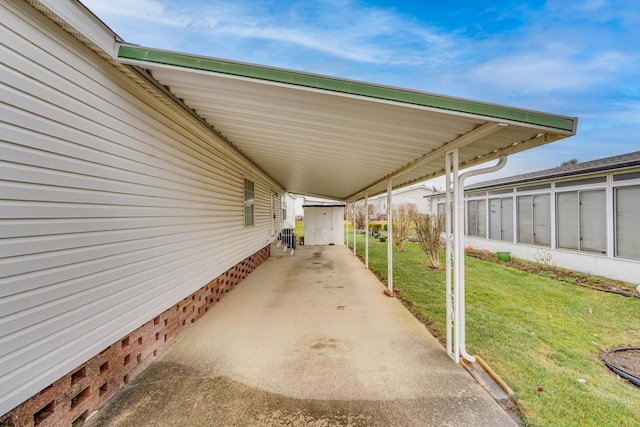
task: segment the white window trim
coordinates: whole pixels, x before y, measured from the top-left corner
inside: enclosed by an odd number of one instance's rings
[[[247,177],[243,177],[243,210],[244,226],[246,227],[255,226],[255,182]],[[251,183],[253,187],[253,198],[247,199],[246,190],[247,190],[246,186],[247,182]],[[246,207],[251,206],[252,213],[251,222],[249,225],[247,222],[247,214]]]

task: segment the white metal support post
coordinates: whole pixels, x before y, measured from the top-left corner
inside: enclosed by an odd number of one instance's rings
[[[369,241],[369,215],[368,194],[368,190],[365,190],[365,246],[365,268],[369,270],[369,245],[368,247]]]
[[[453,186],[454,164],[457,173],[458,156],[457,149],[445,153],[445,174],[446,182],[445,186],[446,202],[445,216],[446,262],[446,346],[448,355],[457,363],[459,363],[458,345],[454,346],[454,338],[456,321],[453,290],[453,260],[454,262],[452,221],[453,211],[452,198]]]
[[[446,329],[447,352],[458,364],[461,357],[473,363],[476,359],[467,353],[465,338],[466,319],[465,310],[465,270],[464,247],[465,212],[464,205],[464,182],[468,177],[492,172],[502,169],[506,163],[506,156],[500,156],[498,164],[491,167],[475,170],[459,175],[458,166],[459,162],[457,149],[453,149],[445,154],[446,196],[447,209],[446,228]]]
[[[357,255],[356,250],[356,231],[357,233],[356,226],[356,202],[354,201],[352,205],[353,213],[353,253],[355,257]]]
[[[389,179],[387,185],[387,226],[388,260],[388,291],[390,295],[393,295],[393,240],[392,236],[393,226],[392,193],[392,181],[393,180]]]
[[[345,215],[346,221],[345,228],[346,226],[345,239],[345,244],[348,250],[349,238],[349,200],[347,200],[345,208]]]
[[[458,154],[456,148],[454,170],[453,200],[453,222],[454,252],[453,266],[454,286],[454,296],[453,294],[455,327],[454,336],[454,350],[459,361],[460,356],[472,363],[475,362],[475,358],[471,356],[466,352],[465,336],[465,278],[464,271],[465,267],[464,252],[464,189],[461,187],[462,181],[458,168]]]
[[[466,323],[465,300],[465,280],[464,237],[464,181],[470,177],[494,172],[500,170],[506,165],[507,157],[505,154],[498,157],[498,163],[494,166],[478,169],[461,174],[457,179],[458,183],[457,205],[458,213],[458,230],[460,238],[457,248],[458,256],[458,267],[454,274],[459,277],[459,292],[457,308],[459,312],[459,330],[457,335],[460,337],[460,355],[470,362],[475,362],[475,358],[468,354],[466,348]]]

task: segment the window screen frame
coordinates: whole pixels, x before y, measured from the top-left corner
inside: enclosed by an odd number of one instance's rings
[[[486,198],[477,199],[467,200],[467,214],[466,223],[467,231],[466,235],[476,237],[487,238],[486,231]]]
[[[244,218],[244,226],[255,226],[255,182],[248,178],[244,176],[243,183],[243,204],[244,210],[243,214]]]
[[[640,183],[636,184],[620,186],[614,187],[614,199],[613,203],[614,215],[614,256],[618,258],[638,261],[640,258],[640,248],[634,250],[638,252],[634,254],[629,252],[621,253],[620,248],[620,244],[621,236],[633,236],[637,239],[640,234],[636,232],[633,227],[630,229],[621,230],[621,223],[619,210],[620,206],[620,191],[630,190],[637,191],[640,195]],[[640,224],[632,218],[630,222],[636,229],[640,229]],[[640,204],[640,198],[634,200],[639,206]],[[638,213],[640,213],[640,205],[638,208]]]
[[[551,211],[551,193],[547,192],[539,193],[524,194],[516,196],[517,224],[517,243],[538,246],[551,247],[551,222],[552,218]],[[522,220],[523,216],[523,209],[528,209],[529,220],[527,224],[523,224]],[[528,237],[527,241],[523,237]],[[543,201],[544,197],[547,201]]]
[[[606,188],[591,188],[587,189],[575,190],[555,192],[556,210],[556,244],[558,249],[571,250],[600,255],[607,255],[607,206],[606,202],[607,198]],[[565,234],[563,228],[566,226],[561,226],[561,197],[573,196],[571,201],[576,204],[570,208],[575,209],[574,217],[562,222],[572,229],[574,236]],[[587,196],[592,196],[594,192],[602,196],[601,201],[602,209],[599,213],[603,216],[597,225],[591,220],[593,216],[597,214],[594,210],[584,206]],[[585,233],[588,229],[603,233],[599,240],[602,246],[600,248],[588,245],[585,241]],[[571,246],[562,240],[564,235],[572,239]],[[589,237],[588,243],[598,239]]]
[[[514,216],[513,212],[514,208],[514,198],[512,195],[507,197],[492,197],[487,200],[489,221],[489,229],[487,233],[489,239],[498,241],[502,241],[511,243],[515,243],[514,226]],[[493,212],[494,203],[497,210]],[[495,229],[499,226],[499,230]]]

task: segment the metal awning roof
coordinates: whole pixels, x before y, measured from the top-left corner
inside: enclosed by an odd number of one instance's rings
[[[117,61],[142,68],[205,121],[288,192],[345,200],[362,198],[366,189],[372,195],[386,191],[387,180],[392,177],[394,188],[442,175],[444,171],[444,154],[451,148],[458,147],[461,169],[496,158],[501,154],[511,154],[573,135],[576,131],[577,119],[539,112],[354,81],[135,46],[121,43],[117,50]]]

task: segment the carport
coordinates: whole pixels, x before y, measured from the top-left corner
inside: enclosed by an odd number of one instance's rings
[[[285,361],[281,352],[292,347],[269,337],[286,338],[311,317],[316,328],[296,335],[304,342],[292,349],[350,350],[337,359],[310,358],[313,363],[352,361],[327,372],[336,379],[335,399],[300,374],[302,388],[318,391],[318,405],[349,405],[349,387],[359,385],[353,398],[372,405],[423,401],[424,394],[400,394],[399,380],[448,401],[443,410],[459,414],[465,400],[487,401],[458,381],[465,371],[450,359],[464,358],[463,205],[460,203],[464,168],[574,134],[577,119],[353,81],[128,45],[77,0],[0,1],[2,66],[0,423],[41,426],[79,424],[121,390],[126,392],[142,383],[133,379],[150,366],[149,376],[175,353],[164,353],[190,326],[205,316],[216,324],[214,334],[204,326],[203,339],[179,342],[203,350],[198,364],[215,352],[229,350],[227,361],[253,354]],[[443,173],[448,178],[447,352],[400,306],[400,302],[382,295],[380,284],[344,246],[325,253],[306,246],[294,258],[269,257],[279,217],[284,222],[285,192],[327,197],[346,204]],[[256,405],[264,395],[243,387],[256,372],[251,363],[226,371],[215,359],[211,369],[195,370],[209,380],[221,372],[235,372],[236,388]],[[254,305],[245,292],[224,304],[219,300],[252,272],[251,282],[240,288],[255,289],[257,283],[271,292],[253,292],[265,305]],[[223,393],[215,381],[194,397],[184,416]],[[298,396],[304,410],[313,396],[256,384],[260,390],[280,396]],[[152,388],[141,399],[154,402],[165,388]],[[344,316],[324,338],[318,335],[337,315]],[[439,392],[428,376],[440,372],[440,384],[450,384]],[[278,371],[277,383],[287,384],[289,370]],[[275,311],[285,298],[295,310]],[[176,397],[160,404],[182,406],[185,401]],[[407,371],[387,370],[397,359]],[[156,425],[178,424],[174,419],[157,420]],[[314,341],[306,344],[302,338],[313,333]],[[334,307],[316,315],[313,308]],[[245,342],[246,350],[238,349],[236,340]],[[270,278],[268,267],[280,267]],[[222,310],[206,311],[220,302]],[[392,274],[387,291],[393,296]]]
[[[384,296],[382,283],[342,246],[305,246],[296,249],[296,256],[287,256],[278,250],[212,310],[187,330],[176,343],[122,390],[87,423],[87,427],[160,426],[381,426],[515,426],[515,422],[474,380],[463,368],[452,361],[441,346],[398,300]]]
[[[504,165],[506,156],[574,135],[577,127],[577,118],[568,117],[421,92],[311,74],[142,47],[122,43],[117,46],[116,62],[136,66],[149,82],[160,87],[177,101],[169,106],[178,116],[186,111],[207,124],[216,134],[245,156],[289,192],[352,202],[386,192],[390,207],[392,190],[442,175],[446,176],[447,202],[447,352],[458,363],[461,357],[473,360],[465,351],[464,284],[464,258],[462,240],[464,229],[463,181],[468,175],[482,172],[459,173],[463,169],[497,159],[500,163],[484,171],[496,170]],[[389,238],[389,295],[393,292],[392,242]]]

